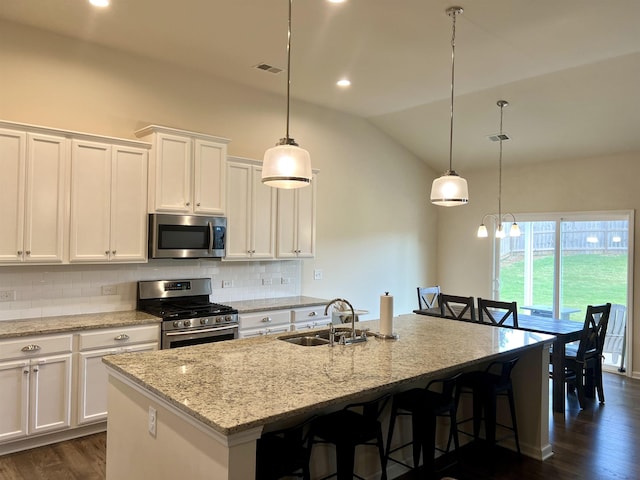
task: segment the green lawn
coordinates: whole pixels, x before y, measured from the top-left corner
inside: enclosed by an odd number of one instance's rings
[[[580,313],[573,314],[571,319],[583,321],[586,305],[593,304],[611,303],[627,305],[627,255],[573,254],[564,257],[562,264],[562,280],[563,288],[561,302],[563,306],[581,309]],[[553,305],[553,256],[544,256],[534,259],[533,268],[533,304]],[[503,261],[500,270],[501,284],[500,299],[506,301],[516,300],[519,305],[524,305],[524,261],[507,262]]]

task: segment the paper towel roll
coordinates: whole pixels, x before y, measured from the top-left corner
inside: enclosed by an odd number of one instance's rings
[[[391,296],[385,291],[385,295],[381,295],[380,300],[380,332],[382,335],[391,336],[393,332],[393,296]]]

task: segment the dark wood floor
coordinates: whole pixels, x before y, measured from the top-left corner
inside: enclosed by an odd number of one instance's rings
[[[499,450],[493,453],[476,449],[463,452],[458,463],[439,474],[436,478],[450,476],[460,480],[635,480],[640,478],[640,380],[634,380],[614,374],[605,374],[606,405],[599,405],[596,400],[587,409],[580,411],[576,396],[569,393],[566,416],[555,414],[550,423],[550,428],[554,454],[548,461],[541,462],[525,457],[518,458],[514,453]],[[105,464],[106,434],[99,434],[0,457],[0,480],[101,480],[105,478]],[[408,480],[421,477],[410,473],[403,476],[400,480]]]

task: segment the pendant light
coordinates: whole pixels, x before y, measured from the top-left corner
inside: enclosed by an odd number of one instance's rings
[[[517,237],[521,234],[520,229],[513,214],[509,213],[502,214],[501,207],[501,194],[502,172],[503,141],[509,138],[508,136],[503,133],[503,108],[509,105],[507,101],[503,100],[499,100],[497,104],[500,108],[500,132],[497,137],[499,141],[499,167],[498,190],[498,212],[497,216],[493,214],[487,214],[483,217],[482,222],[478,229],[477,234],[478,237],[484,238],[488,237],[488,231],[485,225],[485,220],[488,218],[493,218],[496,225],[495,238],[505,238],[505,232],[502,225],[504,218],[510,216],[512,220],[512,222],[508,236]]]
[[[279,141],[276,145],[265,152],[262,173],[262,183],[275,188],[292,189],[307,186],[311,183],[312,174],[310,156],[308,152],[298,146],[294,139],[289,137],[290,97],[290,91],[291,77],[290,73],[291,59],[291,34],[292,0],[289,0],[288,17],[287,62],[287,90],[286,113],[286,136]]]
[[[468,190],[467,181],[456,173],[452,166],[453,133],[454,123],[454,90],[455,68],[455,33],[456,17],[463,12],[462,7],[455,6],[447,9],[446,12],[452,19],[452,36],[451,45],[452,49],[451,76],[451,93],[450,116],[449,157],[449,169],[440,177],[433,181],[430,198],[433,204],[441,206],[453,206],[464,205],[468,203]]]

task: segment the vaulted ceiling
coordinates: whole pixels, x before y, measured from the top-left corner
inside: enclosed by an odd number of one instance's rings
[[[457,18],[454,165],[457,171],[496,166],[498,146],[486,138],[499,130],[499,99],[509,100],[510,106],[505,109],[504,130],[513,138],[504,145],[504,164],[591,157],[640,150],[640,2],[634,0],[466,0],[459,3],[465,12]],[[454,3],[438,0],[349,0],[337,4],[324,0],[293,0],[292,70],[292,118],[298,99],[362,116],[439,171],[448,167],[452,19],[444,11]],[[111,6],[100,11],[83,0],[3,0],[0,6],[0,18],[194,69],[258,89],[285,95],[286,70],[276,75],[254,67],[261,62],[285,69],[288,0],[111,0]],[[334,84],[342,77],[348,77],[353,85],[342,90]]]

